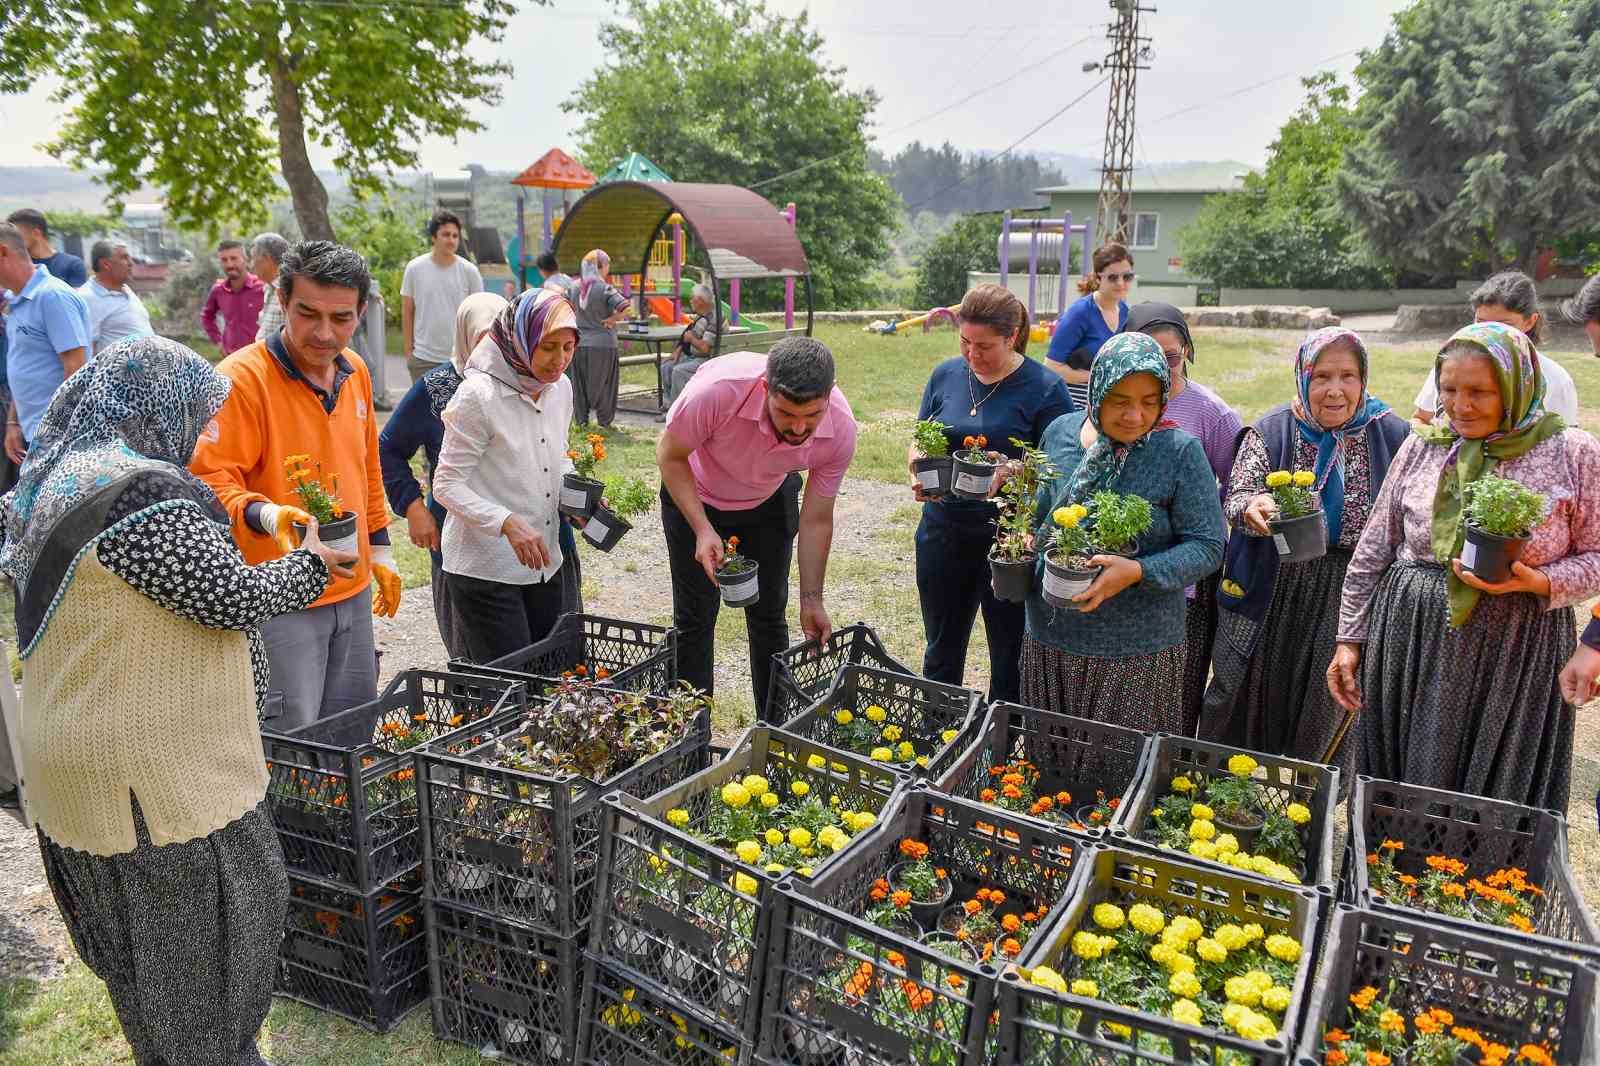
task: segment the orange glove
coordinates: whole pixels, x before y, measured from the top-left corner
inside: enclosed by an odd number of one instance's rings
[[[377,587],[373,600],[373,614],[382,617],[394,617],[399,609],[402,591],[402,581],[397,572],[391,545],[372,545],[372,575]]]
[[[273,538],[284,553],[293,552],[298,547],[299,539],[293,528],[294,524],[307,525],[310,520],[309,513],[291,505],[281,505],[268,502],[264,504],[258,516],[262,526]]]

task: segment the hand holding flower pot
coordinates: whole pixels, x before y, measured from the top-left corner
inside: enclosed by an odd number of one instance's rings
[[[300,497],[305,512],[317,520],[320,539],[325,546],[335,552],[354,554],[359,553],[359,517],[344,507],[339,496],[338,474],[334,472],[324,485],[320,461],[314,464],[308,455],[292,455],[285,459],[285,470],[295,494]],[[293,527],[301,540],[306,537],[306,525],[302,522],[294,522]]]
[[[1016,439],[1011,442],[1021,450],[1022,458],[1000,489],[1001,500],[995,545],[989,556],[994,593],[998,599],[1019,604],[1025,601],[1036,566],[1036,555],[1032,525],[1034,503],[1040,486],[1057,475],[1044,452]]]
[[[1325,517],[1319,498],[1313,491],[1317,479],[1311,471],[1291,471],[1281,470],[1268,473],[1266,480],[1276,517],[1268,522],[1268,528],[1277,548],[1280,563],[1295,563],[1313,560],[1326,554],[1327,540]]]
[[[737,553],[739,538],[735,535],[726,540],[723,561],[716,571],[716,578],[724,603],[733,607],[749,607],[759,600],[758,563]]]
[[[954,473],[952,489],[954,495],[961,498],[981,501],[990,499],[998,463],[998,453],[987,450],[988,439],[981,435],[964,437],[964,447],[954,454]]]
[[[1142,579],[1142,568],[1135,558],[1138,538],[1152,526],[1153,516],[1149,502],[1140,496],[1101,490],[1092,497],[1092,507],[1077,503],[1056,508],[1051,517],[1056,528],[1055,545],[1046,555],[1044,599],[1053,606],[1088,612],[1095,610],[1099,605]]]
[[[1486,475],[1465,487],[1463,503],[1465,539],[1460,556],[1460,568],[1489,586],[1511,581],[1514,565],[1519,561],[1533,530],[1546,515],[1546,501],[1543,496],[1509,479]]]
[[[913,428],[912,447],[917,456],[910,461],[910,466],[913,492],[920,503],[941,498],[951,491],[954,475],[954,466],[945,432],[949,428],[935,419],[917,421]]]
[[[602,552],[610,552],[632,527],[630,520],[648,511],[656,496],[648,484],[640,478],[611,478],[607,484],[606,491],[582,528],[583,537]]]
[[[558,508],[560,513],[569,517],[587,519],[600,503],[605,489],[604,483],[593,476],[596,466],[607,457],[605,438],[599,434],[591,433],[586,435],[582,443],[569,450],[566,456],[574,462],[575,472],[564,475]]]

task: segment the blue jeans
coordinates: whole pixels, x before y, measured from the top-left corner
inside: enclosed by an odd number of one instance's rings
[[[994,542],[994,526],[987,512],[954,511],[943,504],[927,505],[915,535],[917,584],[927,642],[922,673],[931,680],[957,685],[964,684],[965,661],[975,618],[982,610],[990,657],[989,700],[1019,701],[1020,697],[1020,657],[1025,624],[1024,606],[999,600],[993,595],[988,554]]]

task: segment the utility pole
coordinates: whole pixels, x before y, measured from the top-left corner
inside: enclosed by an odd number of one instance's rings
[[[1137,0],[1109,0],[1116,19],[1106,28],[1110,47],[1103,64],[1085,64],[1085,72],[1102,69],[1111,77],[1097,214],[1096,238],[1099,243],[1111,241],[1127,244],[1131,214],[1132,174],[1134,158],[1135,94],[1137,71],[1148,68],[1151,38],[1139,34],[1139,22],[1141,13],[1156,13],[1153,7],[1141,6]]]

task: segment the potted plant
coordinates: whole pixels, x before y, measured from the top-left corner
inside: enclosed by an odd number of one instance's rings
[[[1036,565],[1037,554],[1034,549],[1032,524],[1035,500],[1040,486],[1055,477],[1055,471],[1042,451],[1014,438],[1011,442],[1021,450],[1020,466],[1002,486],[995,546],[989,555],[994,593],[999,600],[1020,603],[1025,601]]]
[[[1259,763],[1251,756],[1241,752],[1229,757],[1227,764],[1228,773],[1214,775],[1206,783],[1205,793],[1208,804],[1214,812],[1214,820],[1219,830],[1233,835],[1242,851],[1253,851],[1257,835],[1261,832],[1265,819],[1253,775]]]
[[[987,451],[987,437],[979,435],[964,437],[963,448],[954,453],[952,491],[955,496],[973,500],[988,500],[997,466],[997,453]]]
[[[945,434],[948,427],[935,419],[918,420],[913,426],[912,440],[919,457],[912,462],[912,468],[923,494],[930,497],[939,497],[950,493],[954,474],[953,461],[949,453],[948,439]]]
[[[1090,559],[1099,553],[1133,557],[1137,552],[1137,538],[1151,527],[1153,516],[1148,501],[1136,495],[1104,490],[1094,493],[1091,508],[1081,503],[1056,508],[1051,519],[1056,527],[1055,544],[1045,555],[1046,571],[1042,590],[1045,601],[1055,607],[1079,609],[1072,598],[1086,592],[1103,569],[1092,564]]]
[[[1532,529],[1545,517],[1546,502],[1544,497],[1512,480],[1486,475],[1465,487],[1464,494],[1465,541],[1461,553],[1462,568],[1488,583],[1500,583],[1511,579],[1511,564],[1519,560],[1531,536]]]
[[[909,893],[909,908],[913,919],[926,928],[932,926],[937,919],[941,909],[947,905],[953,894],[953,886],[945,869],[934,866],[928,857],[929,849],[926,843],[910,838],[900,840],[898,850],[903,860],[889,869],[888,878],[892,901],[899,892]]]
[[[739,538],[732,535],[725,543],[725,556],[723,562],[716,570],[717,583],[724,603],[733,607],[749,607],[759,600],[758,563],[737,553]]]
[[[1312,491],[1316,478],[1313,472],[1279,470],[1267,474],[1266,483],[1277,510],[1277,516],[1268,522],[1281,563],[1299,563],[1322,557],[1326,554],[1326,523],[1319,496]]]
[[[561,514],[571,517],[588,518],[599,504],[605,491],[605,484],[593,476],[597,465],[606,458],[605,438],[599,434],[589,432],[582,441],[567,452],[567,456],[574,464],[574,471],[563,476],[558,509]]]
[[[582,532],[585,539],[601,551],[610,552],[625,534],[633,528],[630,520],[648,511],[656,495],[649,484],[639,478],[621,477],[608,480],[603,498],[590,515]]]
[[[338,493],[338,473],[332,474],[327,483],[323,483],[321,462],[314,463],[315,473],[310,469],[313,465],[309,455],[291,455],[285,459],[285,470],[295,493],[300,499],[304,510],[317,520],[319,537],[326,546],[335,551],[356,554],[359,550],[359,516],[344,507]],[[303,539],[306,532],[306,525],[294,522],[295,532]]]

